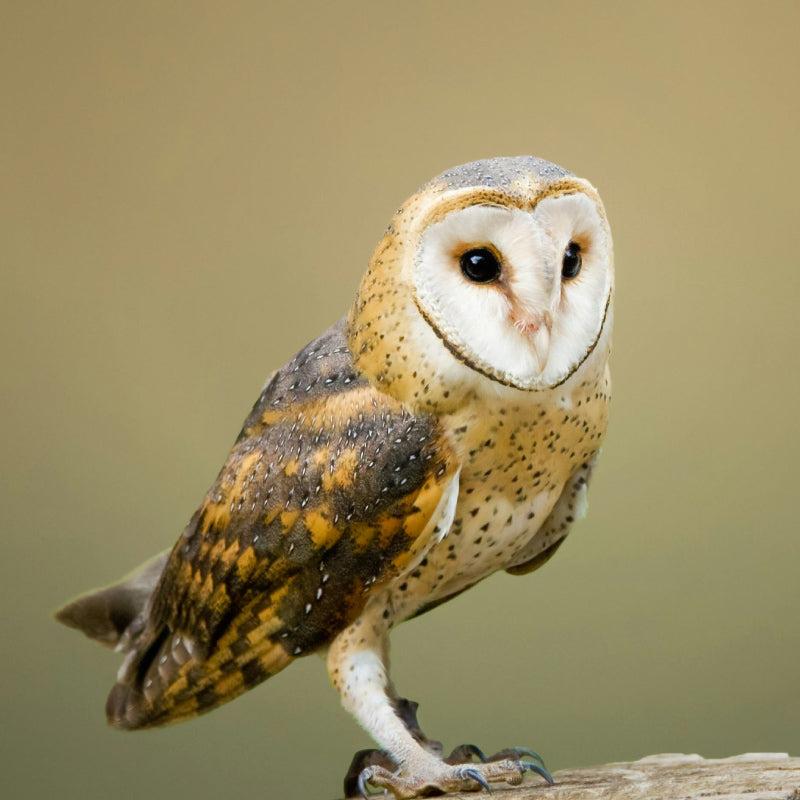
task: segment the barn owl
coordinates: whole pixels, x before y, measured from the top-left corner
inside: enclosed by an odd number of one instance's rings
[[[584,509],[587,483],[606,429],[610,387],[608,363],[612,322],[613,263],[611,234],[600,198],[590,183],[543,159],[528,156],[480,160],[449,170],[430,181],[400,207],[375,251],[348,314],[270,376],[218,476],[173,548],[114,585],[81,596],[58,612],[57,619],[126,654],[105,707],[110,725],[129,730],[173,723],[218,707],[311,653],[321,653],[341,701],[380,747],[357,753],[345,782],[348,795],[382,788],[403,799],[430,793],[487,789],[494,782],[518,784],[527,770],[552,780],[536,752],[511,747],[488,759],[475,745],[462,745],[445,757],[441,744],[423,734],[416,717],[416,704],[399,696],[389,677],[388,636],[394,626],[444,603],[500,569],[518,576],[536,569],[552,556]]]

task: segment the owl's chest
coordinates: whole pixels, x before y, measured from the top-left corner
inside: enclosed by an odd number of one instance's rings
[[[590,392],[577,403],[491,409],[479,406],[465,411],[451,421],[452,439],[461,459],[460,487],[454,521],[447,535],[431,549],[422,563],[402,585],[426,603],[449,596],[473,584],[482,578],[513,563],[514,557],[534,536],[552,509],[569,477],[597,451],[606,427],[607,398],[601,392]]]

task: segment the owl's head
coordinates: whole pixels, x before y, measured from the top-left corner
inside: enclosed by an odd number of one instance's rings
[[[600,198],[591,184],[550,163],[528,156],[477,161],[446,172],[425,186],[402,206],[376,252],[350,320],[356,356],[380,382],[404,397],[413,387],[408,370],[429,383],[479,384],[487,381],[526,392],[558,387],[579,371],[608,331],[613,284],[612,238]],[[413,370],[414,358],[425,363]],[[426,393],[438,394],[430,384]]]

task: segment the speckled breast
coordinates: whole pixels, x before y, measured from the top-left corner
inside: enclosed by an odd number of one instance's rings
[[[607,372],[583,382],[571,391],[559,390],[531,395],[529,403],[473,402],[445,420],[457,453],[461,456],[460,490],[455,518],[449,533],[433,547],[419,566],[393,586],[398,616],[411,616],[420,607],[438,603],[512,563],[516,554],[530,542],[548,516],[570,477],[595,456],[606,430],[609,395]]]

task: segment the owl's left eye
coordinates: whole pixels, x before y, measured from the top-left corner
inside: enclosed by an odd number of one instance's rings
[[[501,267],[497,257],[489,248],[476,248],[467,251],[460,256],[460,265],[462,272],[470,281],[478,283],[486,283],[497,279],[501,271]]]
[[[582,264],[581,249],[580,245],[573,241],[570,241],[564,252],[562,263],[562,278],[569,279],[576,277],[580,271]]]

